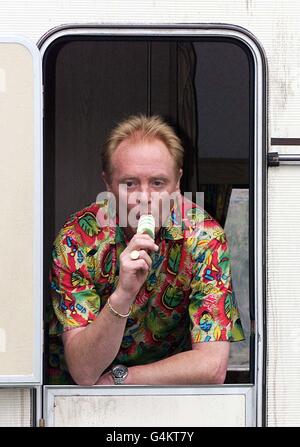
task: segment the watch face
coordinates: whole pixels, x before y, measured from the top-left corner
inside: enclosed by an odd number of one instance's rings
[[[122,365],[116,365],[112,370],[114,377],[118,378],[122,378],[126,376],[128,371],[127,367]]]

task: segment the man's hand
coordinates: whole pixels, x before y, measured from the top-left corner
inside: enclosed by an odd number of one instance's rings
[[[126,297],[130,306],[134,301],[136,296],[146,280],[150,270],[152,262],[150,257],[147,251],[157,251],[159,248],[148,234],[135,234],[124,251],[120,254],[120,269],[118,286],[116,290],[123,298]],[[138,250],[140,255],[138,259],[134,260],[131,259],[130,254],[134,250]]]

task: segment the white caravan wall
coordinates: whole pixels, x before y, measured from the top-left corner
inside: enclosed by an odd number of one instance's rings
[[[269,63],[270,89],[270,137],[299,137],[300,81],[300,3],[296,0],[189,0],[138,0],[87,0],[83,2],[76,0],[54,0],[50,1],[30,0],[1,0],[0,7],[0,29],[2,34],[17,33],[27,36],[36,41],[51,28],[64,24],[78,23],[119,24],[166,24],[219,23],[236,24],[246,28],[254,34],[264,46]]]
[[[267,390],[269,407],[268,416],[268,424],[272,426],[300,426],[300,351],[299,347],[300,333],[300,295],[298,282],[300,274],[299,262],[300,246],[299,230],[300,222],[300,166],[284,166],[269,168],[269,183],[270,193],[268,210],[269,228],[268,271],[269,290],[268,307],[268,343],[269,347],[268,364],[268,385]],[[291,148],[280,151],[292,153]]]
[[[32,413],[31,390],[23,388],[14,388],[10,389],[0,388],[0,427],[28,427],[32,426]]]

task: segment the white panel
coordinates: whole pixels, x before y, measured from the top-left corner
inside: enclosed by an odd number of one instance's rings
[[[40,329],[41,325],[40,301],[41,281],[41,258],[39,247],[41,240],[40,230],[42,218],[38,177],[42,174],[37,154],[38,144],[37,126],[41,121],[41,116],[36,115],[41,94],[38,82],[38,75],[32,53],[24,44],[12,42],[4,42],[0,40],[0,183],[2,216],[0,220],[0,240],[1,246],[0,269],[3,281],[0,299],[0,382],[37,381],[40,370],[39,362],[41,347]]]
[[[107,392],[103,395],[98,395],[96,390],[85,391],[81,389],[80,393],[68,394],[68,390],[64,391],[60,390],[59,395],[55,395],[50,405],[51,419],[47,413],[46,426],[104,426],[127,427],[151,426],[164,427],[179,426],[183,427],[202,426],[246,426],[246,394],[238,393],[214,392],[194,395],[192,391],[183,395],[171,395],[165,391],[164,396],[160,391],[137,395],[129,393],[125,395],[117,395]]]
[[[41,36],[55,26],[74,23],[123,24],[225,23],[239,25],[251,31],[260,41],[265,49],[267,55],[270,79],[270,136],[275,137],[299,137],[300,87],[300,4],[298,0],[191,0],[134,0],[125,2],[124,0],[104,0],[100,1],[90,0],[83,2],[76,0],[61,1],[55,0],[41,4],[40,0],[1,0],[0,28],[2,32],[22,34],[37,41]]]
[[[32,410],[31,393],[30,389],[14,388],[15,389],[6,388],[2,388],[0,391],[0,427],[30,427],[32,424]]]
[[[298,280],[300,276],[299,260],[300,246],[299,230],[300,224],[300,166],[283,166],[269,169],[268,237],[268,270],[267,303],[268,352],[267,367],[267,408],[268,426],[300,426],[300,351],[299,347],[300,333],[300,297]]]

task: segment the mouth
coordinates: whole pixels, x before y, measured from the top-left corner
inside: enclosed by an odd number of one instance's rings
[[[140,213],[140,212],[136,214],[137,221],[139,219],[140,219],[141,216],[147,215],[151,215],[151,213]]]

